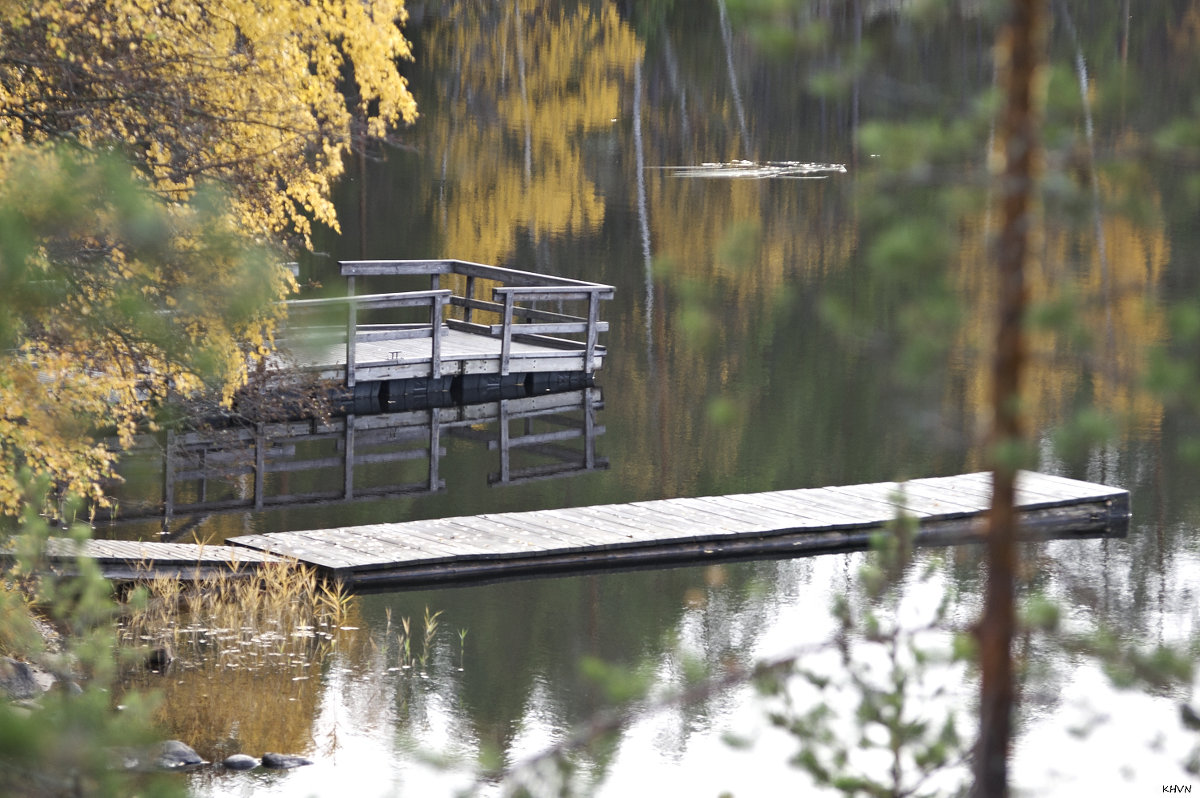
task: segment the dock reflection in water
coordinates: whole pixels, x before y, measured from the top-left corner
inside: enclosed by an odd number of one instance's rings
[[[255,427],[167,433],[165,439],[142,440],[143,448],[130,454],[144,456],[156,445],[160,450],[159,497],[124,497],[114,511],[99,510],[96,522],[117,525],[161,521],[162,540],[178,540],[211,514],[429,495],[446,488],[440,469],[447,437],[471,441],[497,456],[496,469],[486,477],[491,486],[565,477],[608,468],[608,460],[596,453],[596,439],[606,431],[596,418],[604,403],[600,387],[590,386],[582,389],[461,405],[368,414],[350,414],[329,419],[265,423]]]

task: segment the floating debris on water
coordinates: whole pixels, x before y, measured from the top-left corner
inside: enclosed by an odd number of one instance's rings
[[[770,161],[761,163],[745,160],[737,160],[724,163],[703,163],[697,166],[673,166],[657,167],[671,172],[678,177],[721,178],[748,178],[757,179],[780,178],[803,179],[823,179],[832,174],[847,173],[845,164],[813,163],[794,161]]]

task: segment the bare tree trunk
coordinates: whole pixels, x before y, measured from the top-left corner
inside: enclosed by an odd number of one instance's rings
[[[980,731],[975,764],[975,795],[981,798],[999,798],[1008,795],[1008,761],[1015,694],[1011,650],[1015,629],[1015,579],[1018,567],[1014,502],[1018,452],[1025,437],[1019,400],[1021,381],[1027,355],[1022,326],[1027,302],[1025,269],[1029,251],[1039,163],[1037,80],[1042,58],[1045,0],[1011,0],[1012,16],[997,50],[1006,100],[999,125],[1005,160],[1000,180],[1002,219],[995,255],[999,278],[999,319],[993,365],[994,458],[993,493],[987,542],[988,578],[984,611],[978,630],[981,670]]]

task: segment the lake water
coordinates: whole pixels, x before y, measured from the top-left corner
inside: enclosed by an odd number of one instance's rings
[[[520,484],[497,481],[496,421],[444,439],[439,471],[445,490],[365,501],[174,519],[201,538],[470,514],[879,481],[980,470],[985,464],[986,336],[992,293],[984,245],[993,210],[968,196],[934,199],[930,188],[980,183],[990,145],[986,128],[962,139],[949,134],[992,86],[993,23],[976,2],[914,22],[891,13],[892,3],[800,3],[776,20],[750,20],[719,2],[514,2],[411,3],[415,63],[407,68],[423,116],[377,159],[351,163],[338,191],[342,233],[323,233],[300,276],[335,289],[337,259],[450,257],[612,283],[617,295],[602,311],[611,324],[594,447],[607,466]],[[197,795],[362,795],[449,795],[473,782],[471,761],[511,766],[558,742],[611,705],[603,689],[579,667],[588,656],[637,671],[662,688],[683,685],[692,659],[717,672],[810,646],[803,663],[837,672],[827,647],[835,597],[852,596],[861,553],[578,576],[362,595],[354,608],[355,636],[305,679],[262,672],[202,685],[181,675],[166,683],[170,725],[206,755],[277,750],[310,755],[318,764],[283,774],[193,776]],[[1025,581],[1061,604],[1068,625],[1109,624],[1121,640],[1196,646],[1200,578],[1198,470],[1183,454],[1196,417],[1133,388],[1153,349],[1176,344],[1164,308],[1168,301],[1200,298],[1200,196],[1193,169],[1146,153],[1156,131],[1197,102],[1197,9],[1191,2],[1138,3],[1132,11],[1072,1],[1054,7],[1051,144],[1067,177],[1050,188],[1034,289],[1070,288],[1082,298],[1077,337],[1035,332],[1028,408],[1038,439],[1039,469],[1130,489],[1135,517],[1126,538],[1028,544]],[[1180,765],[1200,738],[1178,721],[1188,686],[1119,693],[1089,657],[1030,643],[1015,754],[1015,783],[1036,795],[1149,794],[1170,783],[1197,783]],[[628,724],[571,755],[577,784],[603,795],[771,795],[804,789],[809,777],[787,763],[798,744],[770,726],[753,688],[735,685],[681,706],[635,701]],[[932,225],[954,243],[930,256],[966,316],[919,380],[899,370],[902,338],[939,338],[938,315],[913,316],[904,303],[927,288],[880,273],[877,255],[893,219],[909,219],[917,246]],[[949,592],[952,617],[968,625],[982,601],[980,553],[967,548],[922,552],[906,582],[906,608],[919,615]],[[1052,431],[1086,403],[1124,420],[1124,430],[1106,442],[1056,451]],[[425,610],[442,612],[425,667],[401,668],[394,633],[402,617],[422,629]],[[670,169],[741,160],[837,166],[798,176],[713,176]],[[929,688],[937,705],[973,707],[973,676],[948,666]],[[157,461],[130,457],[128,495],[157,496]],[[421,482],[425,460],[402,471],[382,467],[356,476],[356,485]],[[912,122],[874,151],[872,124]],[[833,299],[858,319],[847,337],[830,320]],[[904,170],[904,159],[931,147],[932,165]],[[754,743],[737,749],[722,738],[732,731]],[[846,696],[825,699],[834,709],[853,711]],[[1085,336],[1094,346],[1090,359],[1075,357]],[[506,787],[483,780],[483,794],[503,794]]]

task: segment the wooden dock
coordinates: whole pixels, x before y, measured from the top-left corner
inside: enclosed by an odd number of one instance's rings
[[[715,558],[809,555],[866,548],[871,537],[896,517],[898,510],[919,520],[918,544],[941,545],[979,540],[990,495],[990,473],[977,473],[912,481],[697,498],[684,498],[565,509],[504,513],[319,530],[242,536],[230,539],[229,544],[310,563],[332,578],[360,587],[441,583],[457,580],[536,575],[591,568],[703,562]],[[1124,535],[1130,511],[1128,491],[1054,476],[1024,472],[1019,481],[1018,501],[1025,535],[1031,538]]]
[[[613,298],[613,286],[450,259],[432,260],[340,261],[341,274],[347,278],[347,297],[288,301],[289,317],[317,316],[305,325],[292,318],[281,342],[291,358],[276,365],[311,372],[322,378],[342,381],[349,388],[401,380],[432,380],[442,389],[463,392],[467,376],[494,375],[509,380],[536,374],[583,374],[589,378],[602,366],[606,350],[597,340],[609,327],[600,317],[600,302]],[[356,278],[418,283],[417,290],[360,295],[355,293]]]

